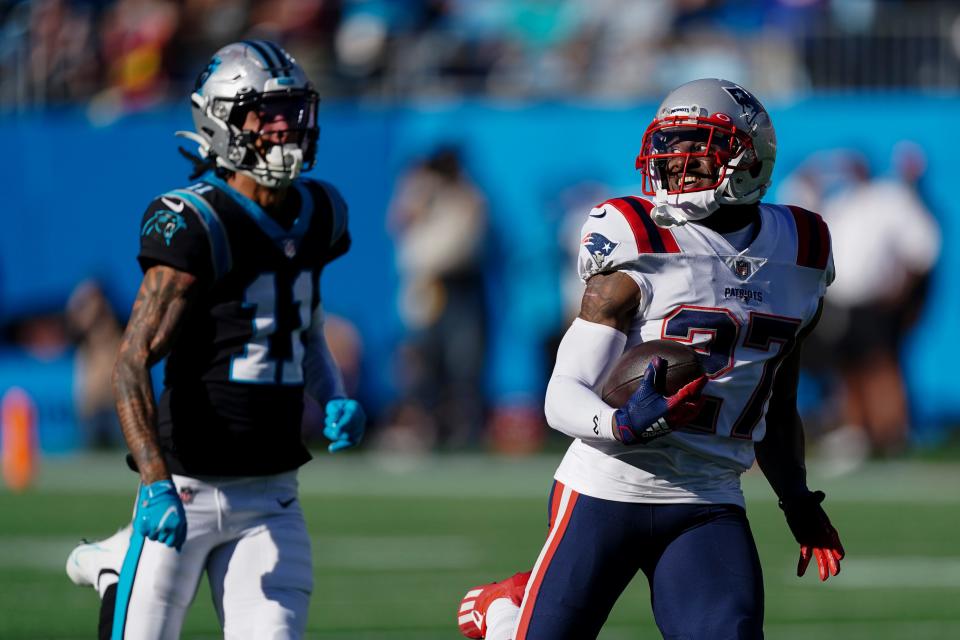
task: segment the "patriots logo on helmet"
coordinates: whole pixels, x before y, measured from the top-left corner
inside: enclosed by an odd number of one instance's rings
[[[752,124],[758,114],[763,113],[764,109],[757,99],[748,91],[737,85],[722,87],[740,106],[747,122]]]
[[[152,215],[144,225],[141,232],[141,236],[145,237],[153,233],[155,233],[163,238],[166,245],[169,246],[172,238],[178,231],[187,227],[183,216],[179,213],[167,210],[159,210]]]
[[[580,244],[587,249],[598,268],[602,268],[604,263],[614,250],[618,247],[620,243],[611,240],[599,233],[592,232],[585,235]]]

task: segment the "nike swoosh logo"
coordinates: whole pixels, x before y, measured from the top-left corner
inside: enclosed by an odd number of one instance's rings
[[[184,203],[182,202],[175,204],[170,200],[165,197],[162,197],[161,200],[163,203],[173,211],[179,213],[184,209]]]
[[[287,508],[288,507],[295,501],[296,501],[296,497],[290,499],[285,501],[283,500],[277,499],[278,504],[283,508]]]
[[[588,217],[598,218],[602,218],[606,216],[607,212],[603,211],[602,213],[598,214],[591,214],[593,213],[587,214],[590,216]]]

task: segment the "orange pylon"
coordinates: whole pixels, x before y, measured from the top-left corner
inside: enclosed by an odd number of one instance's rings
[[[29,394],[21,388],[13,387],[6,392],[0,401],[0,445],[2,449],[1,461],[3,477],[8,487],[15,492],[24,491],[29,487],[36,473],[37,465],[37,431],[36,408]]]

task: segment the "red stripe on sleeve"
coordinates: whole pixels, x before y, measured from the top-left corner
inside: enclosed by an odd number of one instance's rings
[[[826,268],[830,253],[830,237],[828,227],[820,215],[797,206],[787,205],[793,215],[798,234],[797,264],[803,266],[822,270]]]
[[[671,230],[664,228],[658,228],[664,243],[667,253],[680,253],[680,248]]]
[[[809,263],[810,239],[809,228],[807,218],[808,212],[806,210],[796,206],[788,205],[789,209],[793,215],[797,232],[798,242],[796,262],[798,265],[805,266]]]
[[[620,212],[627,221],[633,233],[640,254],[649,253],[679,253],[680,249],[672,232],[668,229],[657,226],[649,215],[654,205],[649,201],[633,196],[622,197],[609,200],[602,204],[610,204]]]
[[[538,592],[544,576],[569,524],[575,504],[579,495],[576,491],[571,491],[567,507],[560,522],[555,524],[551,531],[549,545],[544,554],[542,560],[538,565],[530,579],[530,583],[522,605],[520,621],[514,640],[526,640],[526,635],[535,605]],[[558,493],[562,496],[563,491],[562,486],[558,483]],[[559,500],[556,507],[559,508]]]
[[[652,228],[658,234],[663,244],[664,252],[669,253],[679,253],[680,249],[671,230],[657,225],[653,221],[650,213],[654,207],[653,203],[647,200],[633,196],[629,196],[625,199],[639,204],[643,211],[644,221],[644,225],[649,232]]]
[[[603,204],[609,204],[618,210],[628,223],[634,235],[639,254],[654,252],[650,239],[642,222],[634,212],[630,204],[624,199],[620,198],[616,198],[607,201]]]
[[[822,270],[826,268],[830,253],[831,243],[829,232],[826,222],[817,214],[812,214],[816,216],[817,230],[820,240],[818,244],[819,250],[814,266],[818,269]]]

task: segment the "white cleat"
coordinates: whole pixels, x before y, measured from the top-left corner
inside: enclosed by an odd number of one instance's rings
[[[132,528],[129,524],[111,536],[101,541],[83,542],[72,550],[67,559],[66,566],[66,573],[73,583],[79,586],[92,586],[98,589],[98,582],[102,573],[107,572],[115,575],[119,575],[129,544]]]

